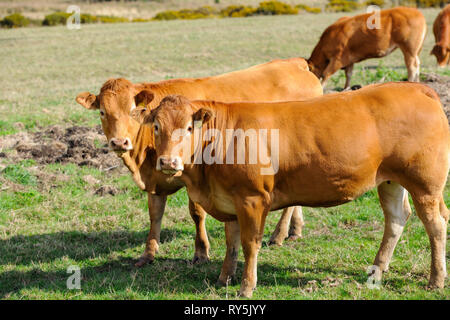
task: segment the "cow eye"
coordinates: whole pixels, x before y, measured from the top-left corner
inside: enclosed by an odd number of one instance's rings
[[[100,116],[103,117],[104,117],[105,113],[103,110],[100,110]]]
[[[188,132],[191,133],[192,133],[193,128],[191,127],[193,126],[189,126],[187,129]]]
[[[153,127],[154,129],[154,133],[157,134],[158,134],[159,130],[158,132],[159,128],[157,124],[156,123]]]

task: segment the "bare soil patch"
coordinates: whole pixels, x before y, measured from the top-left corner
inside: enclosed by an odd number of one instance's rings
[[[434,89],[439,95],[445,112],[450,124],[450,77],[443,76],[431,73],[427,74],[421,74],[425,78],[422,82]]]
[[[0,137],[0,148],[1,156],[8,158],[14,161],[18,161],[26,159],[33,159],[39,164],[62,163],[74,163],[80,166],[85,165],[101,169],[106,169],[120,165],[121,161],[114,153],[110,152],[107,146],[105,137],[99,125],[93,128],[78,126],[74,126],[65,128],[59,125],[55,125],[36,132],[20,132],[16,134]],[[12,149],[12,152],[1,152],[8,149]]]

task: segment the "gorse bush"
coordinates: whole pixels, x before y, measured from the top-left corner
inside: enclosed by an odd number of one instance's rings
[[[322,11],[322,9],[318,7],[310,7],[306,5],[300,4],[295,7],[299,9],[305,11],[309,13],[315,13],[313,14],[321,13]]]
[[[220,15],[223,17],[246,17],[254,15],[256,13],[257,9],[249,6],[237,5],[230,5],[220,11]]]
[[[129,19],[120,17],[108,16],[97,16],[89,14],[80,14],[80,24],[99,23],[116,23],[129,22]],[[72,14],[64,12],[56,12],[45,16],[45,17],[42,23],[45,26],[49,26],[62,25],[66,24],[67,20]]]
[[[71,14],[70,13],[62,12],[56,12],[45,16],[45,17],[42,23],[45,26],[49,26],[62,25],[66,24],[67,19],[69,18]]]
[[[0,25],[5,28],[15,28],[24,27],[30,24],[30,20],[22,15],[18,13],[14,13],[5,17],[1,20],[0,21]]]
[[[447,0],[401,0],[400,3],[401,5],[417,7],[422,8],[437,7],[441,7],[450,2]]]
[[[333,12],[350,12],[356,10],[361,6],[358,2],[346,0],[329,0],[329,2],[326,6],[326,11]]]
[[[298,14],[298,9],[288,4],[282,2],[276,1],[266,1],[260,3],[259,6],[256,11],[256,14],[269,15],[281,15]]]
[[[205,6],[197,9],[184,9],[176,11],[172,10],[164,11],[157,14],[152,20],[164,20],[187,19],[198,19],[209,18],[214,17],[217,12],[213,7]]]
[[[364,3],[366,6],[375,5],[379,7],[383,7],[385,5],[385,1],[383,0],[367,0],[369,1],[365,1]]]

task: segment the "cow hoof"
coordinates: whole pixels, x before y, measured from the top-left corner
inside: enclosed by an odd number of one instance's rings
[[[289,241],[294,241],[299,239],[303,237],[300,235],[291,235],[286,239]]]
[[[146,256],[144,255],[139,258],[139,260],[135,263],[135,267],[139,267],[138,268],[145,266],[144,265],[153,263],[154,259],[154,257]]]
[[[278,246],[282,246],[283,244],[283,240],[277,239],[270,239],[268,245],[271,246],[275,245]]]
[[[192,264],[203,264],[209,262],[210,260],[208,256],[198,256],[196,254],[192,260]]]
[[[253,294],[253,289],[243,289],[241,288],[239,295],[240,298],[252,298]]]
[[[433,281],[431,279],[426,287],[426,290],[433,290],[440,289],[444,288],[444,280],[442,281]]]

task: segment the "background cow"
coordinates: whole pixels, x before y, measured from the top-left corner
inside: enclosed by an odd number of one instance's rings
[[[345,89],[349,87],[354,63],[367,59],[383,57],[389,54],[397,48],[402,51],[408,72],[408,81],[419,81],[419,73],[420,62],[419,58],[426,32],[426,20],[420,11],[414,8],[398,7],[380,11],[380,27],[371,28],[376,20],[372,20],[375,13],[358,15],[353,17],[342,17],[323,32],[308,61],[311,71],[320,78],[324,87],[331,74],[332,75],[340,69],[345,69],[346,77]]]
[[[257,255],[260,248],[266,217],[269,211],[293,205],[320,207],[335,206],[353,200],[374,187],[378,187],[379,198],[385,217],[385,227],[383,239],[370,274],[371,280],[380,281],[382,272],[387,270],[395,247],[411,212],[406,190],[411,194],[418,216],[424,224],[430,240],[432,253],[430,287],[443,287],[446,274],[446,232],[449,212],[444,202],[443,193],[449,168],[450,138],[449,126],[437,94],[425,85],[413,83],[388,83],[368,86],[356,91],[328,95],[303,102],[226,104],[212,101],[190,101],[180,96],[169,96],[143,120],[155,130],[155,146],[161,171],[168,175],[179,174],[186,185],[190,198],[219,220],[226,222],[226,254],[219,280],[224,285],[235,275],[240,241],[243,247],[245,262],[240,292],[241,296],[250,297],[256,285],[257,271]],[[270,155],[273,169],[275,161],[279,165],[274,174],[262,174],[262,169],[267,169],[267,164],[231,164],[225,160],[234,149],[228,142],[217,143],[214,151],[223,160],[210,164],[193,162],[194,152],[192,147],[193,137],[214,131],[215,142],[228,136],[228,130],[259,130],[279,130],[279,141],[269,139],[263,144],[259,138],[258,152]],[[201,138],[203,150],[213,142]],[[249,141],[242,146],[248,156]],[[174,140],[174,133],[179,133],[183,133],[180,138]],[[278,151],[273,154],[274,146]]]
[[[167,196],[179,190],[183,185],[182,180],[172,179],[156,170],[156,160],[154,151],[152,131],[146,126],[142,126],[130,117],[132,109],[136,115],[146,108],[148,110],[158,105],[162,98],[169,94],[183,94],[193,99],[215,98],[224,101],[279,101],[284,99],[301,100],[322,95],[322,88],[319,81],[308,69],[307,62],[299,57],[285,60],[276,60],[243,70],[212,77],[197,79],[178,79],[151,83],[133,84],[125,79],[110,79],[102,87],[98,96],[85,91],[77,96],[76,101],[84,107],[91,110],[99,110],[103,130],[109,142],[110,147],[123,159],[124,163],[133,174],[133,179],[140,188],[148,192],[148,202],[151,225],[144,253],[135,265],[140,266],[153,260],[159,246],[161,223]],[[287,236],[293,239],[300,237],[303,224],[301,207],[285,209],[270,242],[280,245]],[[208,260],[209,244],[205,228],[205,212],[201,207],[190,201],[189,210],[196,226],[196,233],[194,262]],[[144,105],[144,109],[135,109],[139,105]]]
[[[439,14],[436,18],[433,25],[433,31],[436,43],[431,52],[431,54],[435,55],[439,66],[444,67],[450,63],[450,4],[448,4]]]

